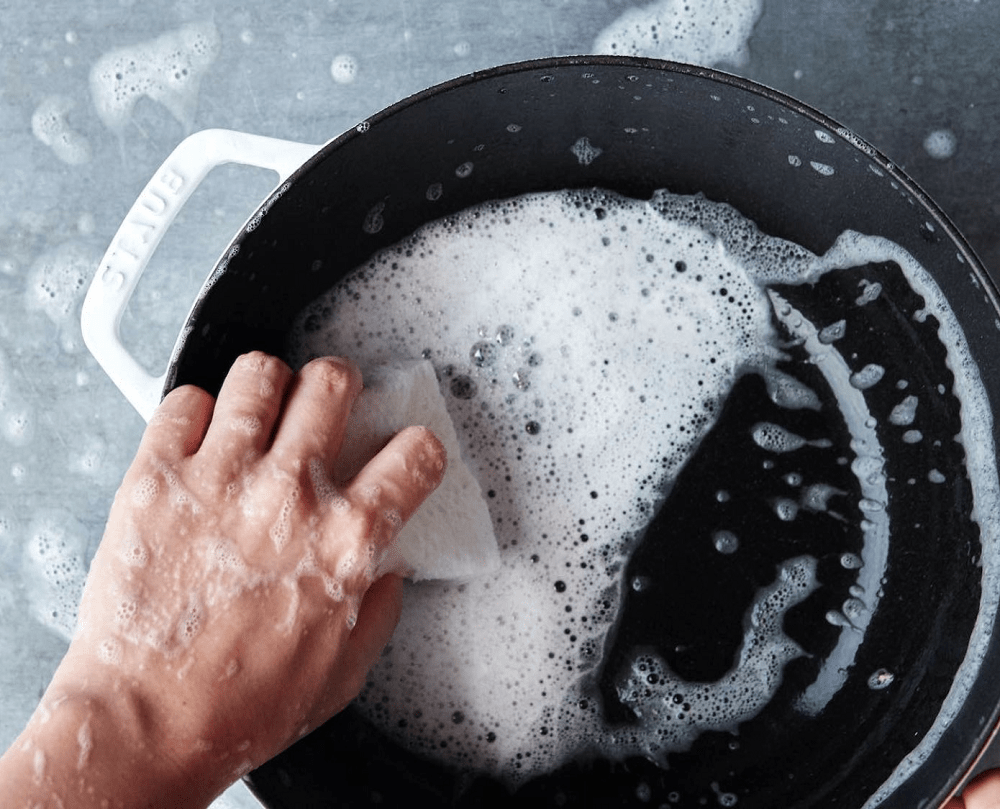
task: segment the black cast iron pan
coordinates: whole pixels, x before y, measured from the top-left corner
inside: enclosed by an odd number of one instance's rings
[[[917,445],[883,434],[893,528],[879,606],[831,698],[814,714],[801,711],[801,697],[820,676],[845,629],[825,617],[848,597],[856,572],[840,564],[844,546],[861,551],[860,509],[840,523],[803,520],[793,541],[774,541],[774,511],[762,507],[790,470],[779,465],[766,469],[747,437],[752,423],[774,417],[804,435],[830,428],[850,444],[829,397],[820,412],[776,413],[759,377],[748,375],[729,395],[718,423],[681,474],[631,556],[629,575],[669,569],[670,584],[653,602],[626,595],[618,628],[604,652],[608,669],[631,643],[657,647],[675,672],[692,682],[716,680],[733,661],[742,618],[754,589],[791,555],[815,556],[821,587],[785,617],[785,631],[809,653],[787,665],[779,691],[765,709],[731,733],[704,733],[687,752],[670,754],[666,768],[641,758],[576,760],[513,791],[483,774],[453,772],[395,746],[350,709],[249,776],[247,781],[268,807],[448,805],[453,806],[618,806],[863,807],[876,793],[885,807],[939,806],[973,765],[997,722],[997,693],[990,674],[1000,663],[992,596],[982,585],[993,556],[992,526],[977,523],[964,446],[955,440],[964,416],[933,318],[915,318],[925,303],[890,262],[845,270],[811,285],[776,290],[815,323],[848,319],[845,356],[877,356],[920,388],[931,435]],[[893,240],[929,270],[958,317],[992,407],[1000,400],[998,311],[995,287],[966,243],[931,201],[885,157],[825,116],[775,91],[712,70],[650,60],[579,56],[504,66],[447,83],[401,102],[321,148],[303,147],[257,160],[288,177],[250,220],[215,268],[183,329],[165,377],[154,378],[122,359],[116,321],[144,263],[141,258],[199,178],[180,157],[168,161],[129,215],[98,273],[83,313],[89,346],[145,415],[163,392],[189,382],[216,391],[235,356],[254,348],[280,354],[291,322],[302,307],[357,265],[429,221],[478,203],[536,191],[598,187],[645,199],[657,188],[729,203],[767,232],[822,254],[848,228]],[[658,541],[671,527],[703,533],[724,516],[754,536],[753,550],[725,562],[705,544],[679,547]],[[816,458],[826,478],[853,492],[858,482],[843,465]],[[851,307],[862,283],[882,283],[883,293],[872,307]],[[872,389],[871,412],[884,421],[898,397]],[[582,136],[602,150],[598,159],[583,162],[570,149]],[[608,722],[629,722],[614,706],[612,683],[601,680]],[[785,369],[822,391],[801,357]],[[936,486],[905,484],[935,469],[946,473]],[[870,677],[880,671],[894,674],[889,688],[873,688]],[[721,487],[734,494],[726,505],[711,499]],[[957,678],[969,686],[947,702]],[[213,160],[243,159],[223,149]],[[982,438],[992,454],[992,422]],[[964,668],[973,636],[980,642]],[[901,778],[893,770],[909,760]]]

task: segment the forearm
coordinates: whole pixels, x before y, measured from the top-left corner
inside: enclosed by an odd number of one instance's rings
[[[208,776],[208,771],[200,771],[193,756],[186,762],[173,760],[166,754],[149,724],[152,719],[143,700],[121,686],[114,692],[93,696],[76,689],[49,692],[20,736],[0,760],[0,794],[4,795],[4,806],[13,809],[202,809],[227,785]]]

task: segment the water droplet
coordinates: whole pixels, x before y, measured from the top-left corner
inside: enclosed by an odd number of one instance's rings
[[[880,295],[882,291],[882,285],[878,282],[871,282],[864,280],[859,283],[863,289],[861,295],[855,300],[855,304],[859,306],[865,305],[877,299]]]
[[[367,214],[363,225],[363,229],[366,234],[373,235],[379,233],[384,226],[383,212],[385,208],[386,203],[382,201],[372,207]]]
[[[821,343],[830,344],[844,337],[846,330],[846,320],[840,320],[823,328],[818,334],[818,338]]]
[[[833,610],[831,610],[826,613],[825,618],[828,623],[834,626],[848,628],[852,627],[851,622],[840,612]]]
[[[889,417],[890,423],[897,426],[907,426],[913,424],[918,403],[918,399],[915,395],[910,395],[894,407]]]
[[[358,65],[357,60],[349,54],[340,54],[333,59],[331,63],[330,70],[331,75],[335,82],[339,84],[348,84],[353,82],[357,73]]]
[[[877,364],[872,363],[867,365],[859,371],[852,374],[850,378],[850,384],[854,387],[860,390],[865,390],[872,387],[880,381],[885,373],[885,368]]]
[[[859,618],[864,614],[866,607],[863,601],[857,598],[849,598],[843,603],[842,608],[843,614],[850,620],[856,623]]]
[[[954,133],[949,129],[938,129],[929,133],[924,140],[923,145],[925,150],[930,157],[939,160],[945,160],[950,158],[955,154],[957,147],[957,138]]]
[[[778,498],[773,505],[775,513],[780,520],[787,522],[793,521],[796,517],[798,513],[799,507],[797,503],[786,498]]]
[[[737,536],[729,530],[722,530],[713,533],[713,544],[718,552],[728,555],[736,552],[739,546],[739,541]]]
[[[603,149],[592,144],[587,137],[580,137],[572,146],[570,150],[577,159],[580,165],[587,166],[603,153]]]

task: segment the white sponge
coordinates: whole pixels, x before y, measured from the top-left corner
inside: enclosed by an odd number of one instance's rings
[[[462,459],[456,431],[449,415],[431,363],[423,360],[363,369],[364,389],[356,401],[348,423],[344,442],[334,469],[335,480],[349,480],[375,455],[396,432],[410,425],[422,425],[433,431],[447,451],[448,465],[443,481],[404,526],[381,570],[406,572],[414,579],[466,579],[495,572],[501,562],[490,515],[478,482]]]

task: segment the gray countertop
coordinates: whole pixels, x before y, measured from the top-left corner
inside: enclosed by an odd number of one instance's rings
[[[952,219],[990,270],[1000,269],[997,127],[1000,122],[1000,75],[995,64],[1000,4],[986,0],[835,0],[820,4],[781,0],[712,0],[696,4],[673,0],[645,5],[627,0],[496,0],[490,4],[449,0],[320,0],[268,3],[252,0],[178,0],[170,5],[117,0],[0,0],[0,490],[0,702],[0,746],[6,747],[24,723],[64,650],[75,597],[101,533],[109,504],[144,424],[90,356],[80,338],[79,307],[97,262],[141,188],[175,145],[192,131],[219,126],[319,145],[389,104],[439,81],[493,65],[532,58],[610,50],[710,64],[764,83],[820,109],[875,145],[914,178]],[[122,325],[125,342],[153,369],[162,368],[184,315],[220,251],[273,184],[272,174],[230,167],[213,172],[163,243]],[[247,797],[234,792],[225,802],[251,806]]]

